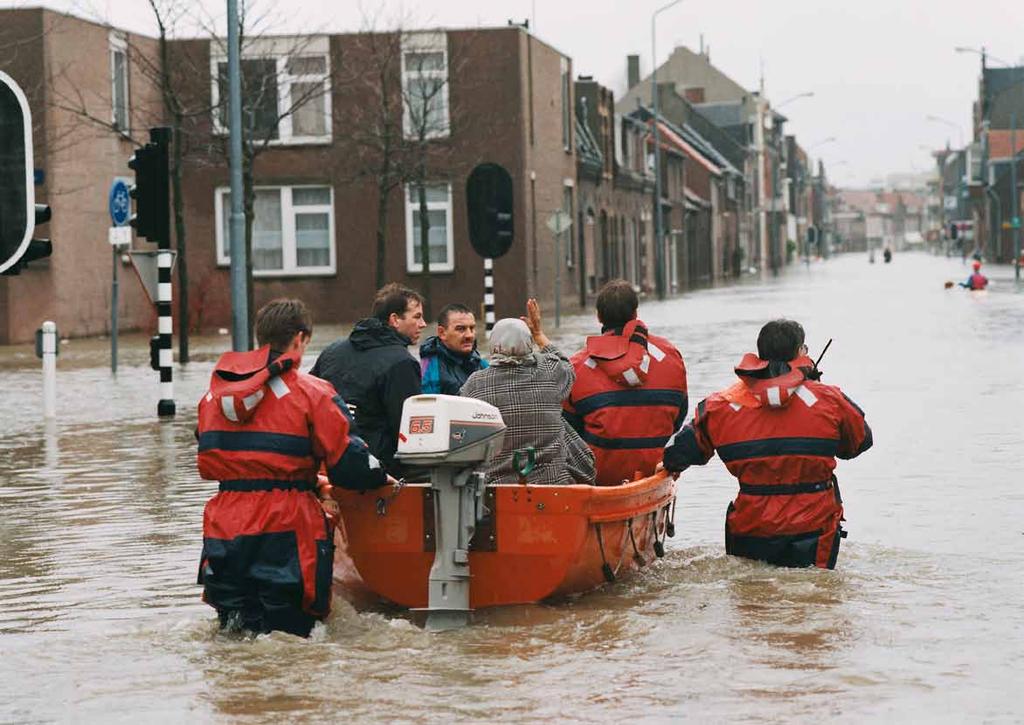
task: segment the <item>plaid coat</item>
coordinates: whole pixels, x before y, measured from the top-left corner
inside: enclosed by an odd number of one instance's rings
[[[499,409],[507,428],[502,449],[486,469],[489,483],[516,483],[519,479],[512,466],[512,456],[515,451],[531,447],[536,450],[536,466],[527,479],[530,484],[539,485],[584,483],[593,484],[595,473],[593,453],[574,430],[565,423],[562,417],[562,402],[571,391],[575,376],[571,362],[552,345],[547,345],[523,365],[495,365],[472,374],[460,391],[460,395],[485,400]]]

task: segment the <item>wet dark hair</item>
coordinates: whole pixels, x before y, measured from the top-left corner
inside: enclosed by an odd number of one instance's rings
[[[417,291],[397,283],[389,283],[377,291],[374,298],[371,315],[386,325],[392,313],[404,316],[412,302],[417,302],[422,306],[424,299]]]
[[[437,318],[437,323],[439,326],[448,327],[449,317],[450,313],[463,314],[473,314],[472,310],[464,304],[458,303],[452,303],[443,307],[440,311]]]
[[[804,344],[805,336],[803,327],[796,321],[785,319],[778,319],[769,322],[762,327],[757,340],[758,356],[763,360],[787,362],[793,360],[799,353],[799,347]]]
[[[305,304],[300,299],[278,298],[267,303],[257,312],[255,321],[257,341],[260,346],[269,345],[275,352],[285,352],[297,333],[302,332],[311,335],[313,327],[312,316]]]
[[[603,327],[615,329],[620,328],[636,317],[639,301],[637,294],[630,283],[623,279],[613,279],[606,283],[598,293],[596,304],[598,318]]]

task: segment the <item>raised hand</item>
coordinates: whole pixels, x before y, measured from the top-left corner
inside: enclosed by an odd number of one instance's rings
[[[520,318],[527,324],[534,342],[540,347],[547,346],[550,342],[542,328],[542,319],[540,307],[536,299],[530,298],[527,302],[527,316]]]

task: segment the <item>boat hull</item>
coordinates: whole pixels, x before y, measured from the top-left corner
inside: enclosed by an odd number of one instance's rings
[[[475,608],[536,602],[543,599],[586,591],[656,559],[670,525],[676,483],[670,476],[659,474],[615,487],[499,485],[486,488],[487,515],[479,524],[470,548],[470,607]],[[352,599],[374,595],[408,608],[427,607],[429,574],[434,558],[433,492],[427,484],[408,484],[397,493],[341,493],[341,518],[336,535],[335,580]]]

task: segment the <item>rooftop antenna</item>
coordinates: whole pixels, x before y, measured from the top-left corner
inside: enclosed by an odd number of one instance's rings
[[[700,55],[704,56],[704,34],[700,32],[699,39],[699,43]]]

